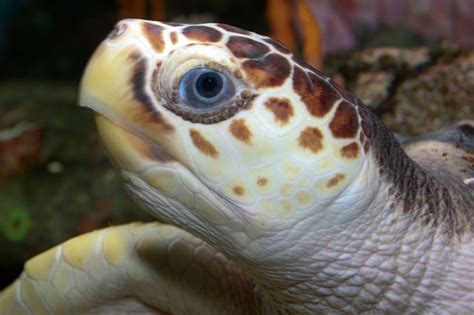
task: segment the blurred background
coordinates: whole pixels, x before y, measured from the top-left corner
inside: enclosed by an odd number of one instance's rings
[[[282,41],[294,52],[357,95],[381,117],[400,138],[404,139],[441,128],[461,119],[474,119],[474,1],[468,0],[265,0],[90,0],[72,1],[50,0],[0,0],[0,258],[0,289],[17,277],[25,261],[36,254],[73,236],[106,226],[139,220],[154,220],[130,201],[104,154],[96,136],[91,112],[76,106],[77,89],[81,73],[94,49],[112,29],[118,19],[130,17],[194,23],[207,22],[221,22],[272,36]]]

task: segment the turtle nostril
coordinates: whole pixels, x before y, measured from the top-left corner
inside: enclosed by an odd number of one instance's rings
[[[120,22],[118,22],[115,26],[111,33],[106,37],[109,39],[114,39],[118,37],[122,34],[124,33],[127,28],[127,27],[126,23]]]

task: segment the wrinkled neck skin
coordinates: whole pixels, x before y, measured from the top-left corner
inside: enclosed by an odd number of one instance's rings
[[[181,219],[175,215],[159,215],[162,220],[178,225],[206,241],[242,268],[264,291],[263,303],[270,310],[274,307],[284,313],[296,314],[338,312],[360,313],[366,311],[379,311],[391,313],[418,313],[431,310],[446,312],[473,311],[474,286],[469,279],[474,279],[474,253],[471,245],[472,221],[468,214],[474,209],[471,192],[452,188],[459,184],[447,175],[424,169],[408,158],[392,135],[376,118],[372,117],[372,149],[360,172],[368,176],[359,176],[340,197],[322,209],[313,209],[291,226],[286,226],[259,236],[254,242],[238,242],[235,230],[227,226],[218,226],[197,220]],[[146,208],[156,208],[156,202],[145,203]],[[137,189],[129,186],[132,191]]]
[[[350,201],[352,208],[341,199],[327,207],[324,212],[347,213],[351,216],[324,226],[314,223],[317,228],[308,233],[301,233],[301,238],[292,245],[290,258],[254,266],[250,265],[246,268],[260,284],[273,290],[269,292],[280,307],[289,313],[312,313],[337,311],[352,313],[379,311],[391,313],[420,313],[430,311],[456,313],[474,311],[474,299],[474,251],[472,245],[472,217],[474,206],[472,195],[460,182],[446,174],[422,168],[408,157],[388,130],[373,116],[373,144],[375,153],[364,166],[369,175],[367,181],[360,180],[349,188],[345,196],[356,196]]]

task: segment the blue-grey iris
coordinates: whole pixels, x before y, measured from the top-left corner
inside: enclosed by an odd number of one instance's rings
[[[199,68],[195,68],[187,72],[182,78],[179,84],[179,92],[183,105],[196,111],[197,112],[207,112],[227,104],[234,97],[235,89],[233,82],[229,79],[225,73],[207,68],[201,67]]]

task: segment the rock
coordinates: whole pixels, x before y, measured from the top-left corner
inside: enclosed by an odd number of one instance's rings
[[[474,119],[474,51],[464,51],[449,47],[443,47],[436,49],[423,48],[381,48],[369,49],[353,54],[338,62],[337,66],[331,65],[338,70],[334,73],[329,73],[338,77],[338,81],[360,98],[363,102],[379,115],[389,127],[393,131],[404,137],[416,136],[448,126],[462,119]]]

